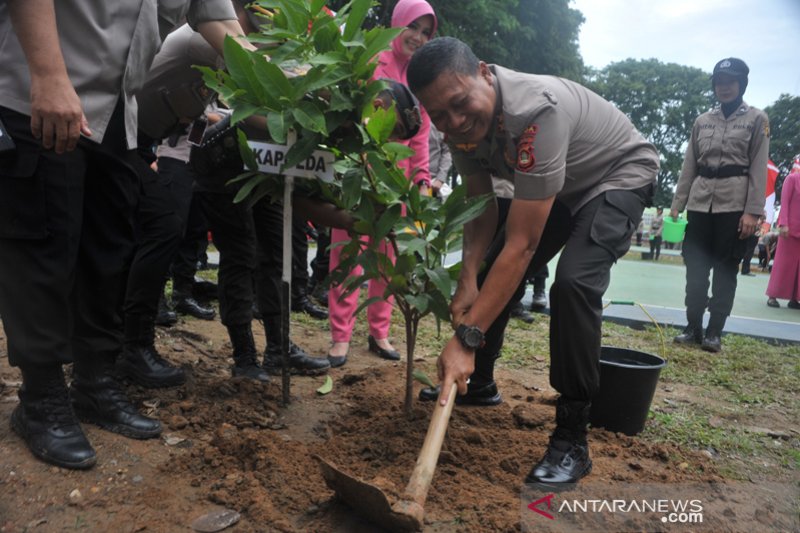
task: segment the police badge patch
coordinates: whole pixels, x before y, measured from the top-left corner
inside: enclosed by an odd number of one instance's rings
[[[517,144],[517,162],[516,169],[523,172],[529,172],[535,165],[534,143],[535,137],[538,131],[538,126],[534,124],[527,127],[521,135]]]

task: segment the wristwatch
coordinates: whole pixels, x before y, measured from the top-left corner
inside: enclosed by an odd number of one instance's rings
[[[484,333],[476,326],[469,326],[461,323],[455,330],[455,335],[464,347],[470,350],[476,350],[484,345],[485,341]]]

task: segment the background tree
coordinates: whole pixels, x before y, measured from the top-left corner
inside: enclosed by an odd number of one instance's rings
[[[580,25],[585,21],[580,11],[569,8],[569,0],[477,0],[466,2],[462,0],[434,0],[432,4],[436,12],[439,26],[436,34],[456,37],[467,43],[481,60],[525,72],[556,75],[579,81],[583,70],[583,62],[578,49],[578,34]],[[379,25],[390,26],[392,13],[397,0],[386,0],[377,3],[370,12],[366,23],[368,27]],[[330,5],[335,10],[346,2],[335,0]]]
[[[589,72],[586,85],[614,104],[631,119],[636,128],[657,148],[661,157],[661,166],[658,176],[658,186],[655,198],[655,205],[670,206],[674,188],[679,176],[692,126],[698,116],[712,107],[714,102],[710,82],[710,75],[700,69],[671,63],[665,64],[655,59],[643,60],[629,59],[611,64],[601,70]]]
[[[794,159],[800,152],[800,97],[781,94],[778,100],[764,110],[768,115],[770,123],[770,157],[780,170],[780,175],[776,184],[776,197],[780,200],[780,191],[782,187],[783,180],[790,170]]]

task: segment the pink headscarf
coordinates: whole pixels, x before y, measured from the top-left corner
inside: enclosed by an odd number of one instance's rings
[[[431,5],[425,0],[399,0],[394,9],[392,15],[391,26],[395,28],[407,26],[415,20],[422,16],[429,15],[433,16],[433,28],[431,38],[434,36],[437,28],[437,21],[435,13]],[[402,73],[402,79],[391,77],[406,84],[406,78],[405,74],[410,58],[405,56],[402,51],[402,43],[399,35],[391,44],[391,50],[393,57],[391,61],[399,68],[399,72]]]

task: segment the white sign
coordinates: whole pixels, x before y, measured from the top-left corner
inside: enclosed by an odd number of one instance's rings
[[[332,182],[334,178],[334,155],[330,152],[319,150],[314,151],[308,158],[294,166],[285,168],[281,172],[281,167],[286,159],[286,155],[291,146],[273,144],[253,141],[247,141],[253,151],[260,171],[271,174],[280,174],[306,178],[318,178],[327,182]]]

